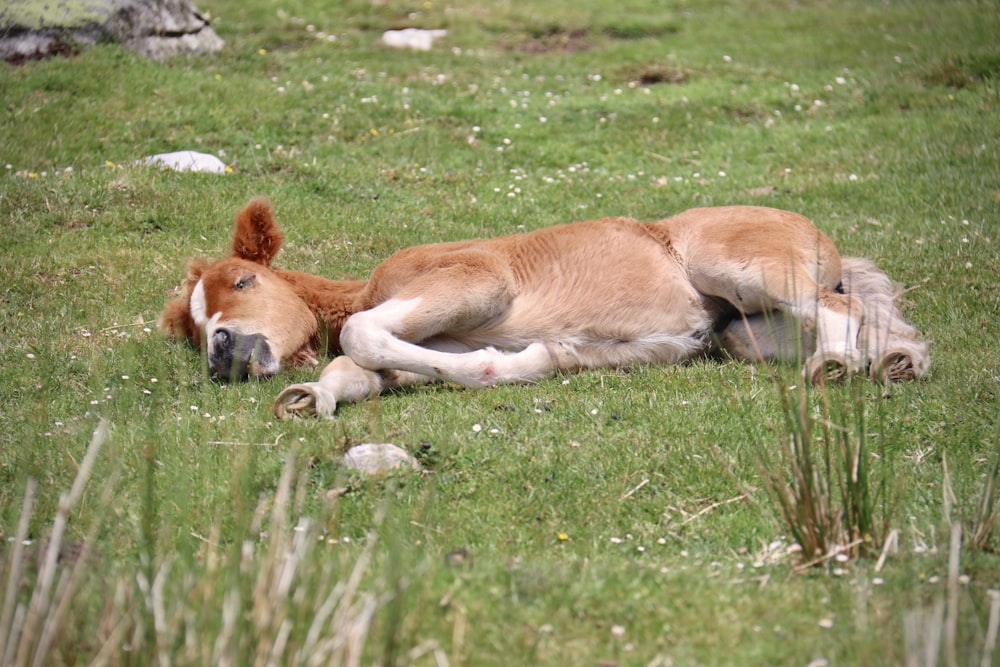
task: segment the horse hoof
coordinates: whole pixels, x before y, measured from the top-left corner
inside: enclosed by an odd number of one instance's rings
[[[296,417],[304,417],[325,416],[320,395],[310,384],[292,385],[283,390],[276,399],[273,408],[275,416],[280,419],[288,419]],[[328,414],[334,413],[331,408]]]
[[[912,357],[904,352],[889,352],[877,361],[872,363],[869,370],[870,375],[873,380],[886,384],[894,382],[911,381],[918,379],[918,373]]]
[[[835,355],[831,353],[822,354],[818,353],[809,359],[804,370],[806,376],[813,385],[822,385],[828,382],[835,383],[845,381],[860,370],[860,363],[858,359],[849,356]]]

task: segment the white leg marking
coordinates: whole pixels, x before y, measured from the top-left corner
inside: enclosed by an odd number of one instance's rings
[[[841,313],[813,304],[815,309],[816,333],[816,349],[813,355],[806,360],[805,371],[808,377],[815,382],[820,382],[825,378],[837,378],[851,375],[863,369],[867,361],[858,346],[858,339],[862,321],[848,313]]]
[[[420,305],[420,298],[406,300],[390,300],[372,309],[351,316],[343,327],[340,340],[342,348],[359,366],[373,370],[390,369],[406,371],[439,379],[452,381],[467,387],[480,387],[532,379],[551,373],[556,365],[542,343],[534,343],[521,352],[509,354],[490,348],[463,353],[451,353],[434,350],[401,340],[393,332],[402,328],[404,318]]]
[[[817,324],[818,334],[817,349],[826,352],[833,353],[858,354],[857,343],[860,328],[860,323],[848,314],[838,313],[828,309],[820,308],[817,317]]]

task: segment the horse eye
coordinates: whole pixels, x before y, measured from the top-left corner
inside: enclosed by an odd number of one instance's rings
[[[235,290],[242,290],[251,287],[255,284],[256,280],[256,275],[248,275],[242,277],[238,279],[234,286]]]

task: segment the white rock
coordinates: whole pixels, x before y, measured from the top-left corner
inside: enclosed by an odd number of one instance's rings
[[[177,171],[187,171],[226,174],[226,166],[217,156],[186,150],[182,151],[152,155],[141,159],[135,164],[156,166]]]
[[[447,35],[447,31],[442,29],[431,30],[412,28],[408,28],[400,30],[390,30],[383,33],[382,42],[386,45],[393,48],[426,51],[431,50],[434,39]]]
[[[353,447],[346,452],[342,458],[342,463],[347,466],[371,474],[379,474],[397,468],[407,466],[416,471],[419,466],[416,460],[403,449],[392,444],[365,443]]]

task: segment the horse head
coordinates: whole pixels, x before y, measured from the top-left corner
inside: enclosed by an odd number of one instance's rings
[[[213,263],[202,260],[192,261],[178,294],[167,303],[159,319],[159,327],[170,336],[187,339],[197,347],[204,347],[211,376],[223,380],[238,380],[269,377],[286,365],[316,362],[317,318],[293,284],[270,265],[285,240],[274,219],[270,204],[265,198],[257,198],[250,201],[236,217],[231,255]]]

